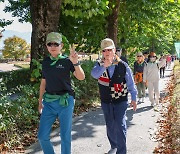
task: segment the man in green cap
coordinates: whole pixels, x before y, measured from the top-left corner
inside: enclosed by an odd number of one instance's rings
[[[52,32],[47,35],[46,41],[46,45],[50,55],[43,60],[42,65],[42,78],[40,86],[39,105],[38,109],[41,114],[38,134],[38,138],[41,146],[45,154],[53,154],[55,153],[52,145],[50,141],[50,136],[51,128],[57,117],[59,118],[60,124],[61,148],[61,154],[71,154],[71,136],[72,118],[74,106],[74,92],[72,88],[71,83],[70,73],[71,71],[78,80],[84,80],[85,76],[83,71],[78,60],[78,55],[75,51],[74,47],[70,47],[70,54],[69,58],[62,55],[61,49],[63,48],[62,38],[61,34],[56,32]]]

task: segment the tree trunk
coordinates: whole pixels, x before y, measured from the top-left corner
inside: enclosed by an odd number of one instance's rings
[[[126,57],[127,57],[127,50],[124,48],[122,48],[122,55]],[[124,35],[120,40],[120,44],[123,45],[121,44],[125,44],[125,40]],[[123,30],[122,35],[124,32]]]
[[[58,31],[58,28],[60,16],[60,12],[61,0],[57,0],[52,2],[52,0],[30,0],[30,10],[32,23],[32,27],[31,46],[31,63],[33,58],[37,60],[48,54],[48,52],[45,45],[46,41],[46,36],[48,33],[53,31],[56,32]],[[31,67],[32,69],[32,64]]]
[[[120,5],[120,0],[110,0],[109,2],[109,6],[112,10],[112,12],[107,18],[108,25],[107,28],[107,33],[108,37],[112,39],[117,47],[117,42],[118,26],[118,17]],[[113,9],[113,5],[115,4],[115,6]]]

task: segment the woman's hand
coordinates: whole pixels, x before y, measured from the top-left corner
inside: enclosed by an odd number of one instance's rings
[[[70,54],[69,58],[73,64],[77,64],[78,62],[78,55],[76,51],[75,52],[75,47],[73,43],[72,46],[70,44]]]

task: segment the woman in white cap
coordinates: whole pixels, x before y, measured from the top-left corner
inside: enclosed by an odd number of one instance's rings
[[[61,50],[63,46],[61,34],[56,32],[52,32],[47,35],[46,44],[48,50],[51,55],[47,57],[43,60],[42,67],[42,78],[40,87],[39,102],[39,111],[41,114],[39,127],[38,134],[38,138],[41,146],[43,150],[44,154],[53,154],[55,153],[52,145],[50,141],[50,136],[51,128],[57,117],[59,119],[60,123],[61,148],[61,154],[71,154],[71,134],[72,118],[74,106],[74,92],[72,88],[71,83],[70,73],[72,72],[75,77],[79,80],[83,80],[85,77],[84,73],[78,61],[78,56],[73,47],[70,50],[70,58],[63,56]]]
[[[146,83],[147,83],[148,91],[149,95],[149,99],[151,103],[151,106],[155,106],[154,105],[159,103],[160,92],[159,91],[159,78],[160,80],[159,73],[159,69],[165,65],[166,61],[164,58],[161,62],[158,63],[156,62],[157,58],[156,54],[153,52],[151,52],[149,56],[149,59],[147,64],[144,68],[143,75],[143,82]],[[154,99],[154,95],[155,93],[155,97]]]

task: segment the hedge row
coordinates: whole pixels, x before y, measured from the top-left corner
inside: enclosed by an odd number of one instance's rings
[[[30,69],[28,68],[24,69],[14,70],[13,71],[5,72],[0,72],[0,80],[1,80],[0,82],[3,82],[9,92],[12,88],[14,88],[18,85],[25,85],[30,83]]]

